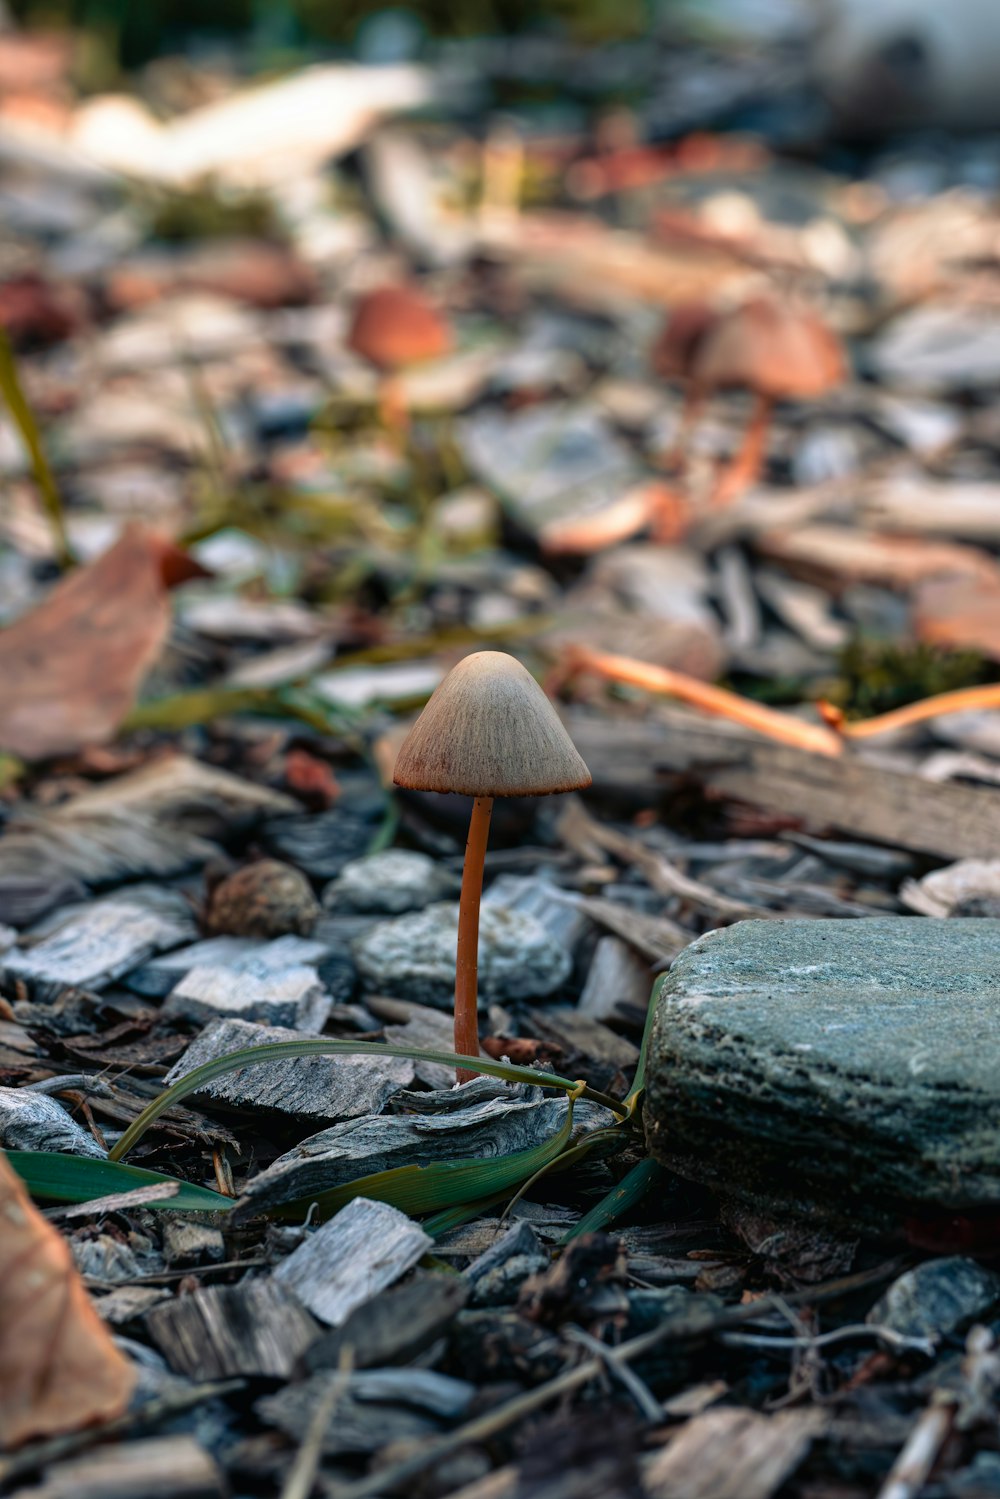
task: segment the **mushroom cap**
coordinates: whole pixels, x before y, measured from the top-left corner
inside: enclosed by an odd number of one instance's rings
[[[448,324],[418,290],[404,286],[385,286],[364,294],[356,304],[347,342],[351,349],[383,370],[395,370],[420,361],[435,358],[449,351],[452,345],[452,335]]]
[[[592,778],[546,695],[523,665],[510,655],[485,650],[464,657],[438,686],[400,748],[393,776],[395,784],[419,790],[499,797],[561,793],[590,786]]]
[[[684,379],[690,376],[693,363],[706,336],[718,321],[719,313],[703,300],[692,300],[677,304],[669,314],[652,348],[650,358],[653,371],[664,380]]]
[[[775,400],[807,400],[817,398],[843,381],[846,371],[845,351],[835,333],[813,312],[760,296],[717,318],[697,346],[692,365],[692,376],[702,388],[746,388]]]

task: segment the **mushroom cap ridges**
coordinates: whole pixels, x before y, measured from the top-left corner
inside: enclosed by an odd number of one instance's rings
[[[693,359],[691,373],[696,383],[704,388],[746,388],[773,399],[814,399],[844,381],[847,362],[839,339],[814,311],[760,296],[719,317],[700,340]]]
[[[389,370],[402,368],[409,364],[437,357],[449,351],[452,345],[451,331],[446,321],[417,289],[406,286],[383,286],[365,294],[357,301],[347,342],[351,349],[380,368]]]
[[[546,695],[519,661],[502,652],[484,651],[464,657],[439,685],[401,746],[393,777],[396,784],[413,789],[496,797],[549,794],[585,788],[592,778]]]

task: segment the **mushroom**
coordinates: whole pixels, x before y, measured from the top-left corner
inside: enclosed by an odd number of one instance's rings
[[[406,426],[406,410],[395,378],[411,365],[442,356],[452,348],[452,334],[447,322],[417,289],[403,285],[387,285],[364,294],[356,304],[347,341],[348,347],[374,365],[382,377],[379,396],[380,413],[387,426],[398,430]]]
[[[473,798],[460,897],[456,963],[454,1050],[467,1057],[479,1055],[477,996],[479,918],[485,854],[494,798],[543,795],[579,790],[591,784],[591,776],[548,699],[528,671],[514,658],[502,652],[484,651],[465,656],[440,683],[401,746],[393,775],[394,784],[411,789],[464,794]],[[477,1074],[461,1068],[457,1075],[460,1083]]]
[[[843,381],[847,367],[841,342],[815,312],[760,295],[729,311],[714,312],[703,303],[684,304],[672,314],[653,349],[652,360],[655,371],[666,379],[686,378],[689,382],[682,423],[682,437],[687,434],[707,398],[717,390],[748,389],[755,397],[755,409],[739,452],[719,480],[712,499],[717,506],[731,501],[759,475],[765,442],[774,403],[779,400],[814,401]]]

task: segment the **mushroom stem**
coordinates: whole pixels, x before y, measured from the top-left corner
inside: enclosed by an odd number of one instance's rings
[[[762,394],[757,396],[754,411],[745,433],[743,442],[736,456],[721,476],[712,497],[712,503],[716,506],[725,506],[739,497],[759,476],[763,463],[766,439],[770,424],[773,404],[768,396]]]
[[[485,856],[494,798],[490,795],[474,798],[466,848],[460,900],[457,945],[454,1026],[455,1052],[476,1057],[479,1053],[478,1008],[478,945],[480,910]],[[473,1071],[459,1068],[456,1074],[459,1084],[478,1075]]]

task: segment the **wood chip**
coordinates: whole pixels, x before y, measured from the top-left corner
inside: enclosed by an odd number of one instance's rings
[[[273,967],[252,953],[226,967],[215,965],[197,965],[181,979],[163,1005],[163,1013],[203,1021],[218,1017],[255,1021],[291,1028],[298,1031],[319,1034],[329,1016],[332,1002],[319,980],[315,969],[301,964]]]
[[[414,1064],[402,1058],[334,1055],[296,1058],[246,1065],[217,1079],[195,1095],[239,1106],[274,1110],[297,1117],[350,1120],[379,1112],[391,1096],[414,1081]],[[175,1064],[165,1080],[170,1084],[204,1063],[242,1049],[284,1040],[302,1040],[302,1033],[277,1026],[265,1026],[227,1018],[211,1024]]]
[[[352,1349],[354,1368],[364,1368],[411,1361],[440,1335],[466,1303],[470,1289],[462,1277],[417,1269],[405,1280],[361,1303],[341,1324],[314,1343],[307,1352],[305,1362],[310,1370],[337,1369],[346,1348]]]
[[[749,1410],[727,1408],[707,1411],[693,1418],[658,1456],[650,1461],[643,1476],[643,1490],[650,1499],[767,1499],[773,1494],[801,1463],[811,1443],[826,1422],[822,1412],[790,1410],[766,1417]]]
[[[311,1235],[275,1270],[275,1279],[291,1290],[306,1307],[330,1326],[340,1326],[356,1308],[400,1278],[432,1247],[433,1240],[405,1214],[387,1204],[357,1197]]]
[[[148,1332],[174,1371],[198,1379],[233,1375],[290,1378],[301,1355],[318,1334],[320,1328],[290,1290],[272,1278],[260,1278],[237,1285],[202,1288],[152,1309],[145,1320]]]
[[[680,773],[698,779],[714,793],[799,819],[819,831],[828,828],[943,858],[992,857],[1000,843],[1000,809],[994,791],[930,781],[851,756],[825,757],[765,741],[735,726],[709,722],[678,710],[661,709],[654,720],[609,723],[579,712],[569,717],[568,728],[594,775],[595,784],[635,792],[643,784],[654,796],[663,790],[667,773]],[[592,898],[585,908],[599,921]]]
[[[31,1490],[32,1499],[208,1499],[212,1496],[224,1496],[228,1491],[221,1471],[210,1454],[191,1436],[178,1434],[164,1437],[154,1437],[104,1446],[95,1451],[49,1467],[40,1486]]]
[[[67,987],[99,991],[161,950],[190,941],[196,933],[191,908],[180,893],[151,886],[137,886],[77,909],[33,945],[9,950],[0,959],[5,979],[25,981],[36,1000],[52,999]]]
[[[652,981],[652,975],[646,962],[639,958],[628,944],[617,936],[605,935],[598,940],[578,1002],[579,1014],[595,1020],[607,1020],[630,1008],[644,1009]]]

